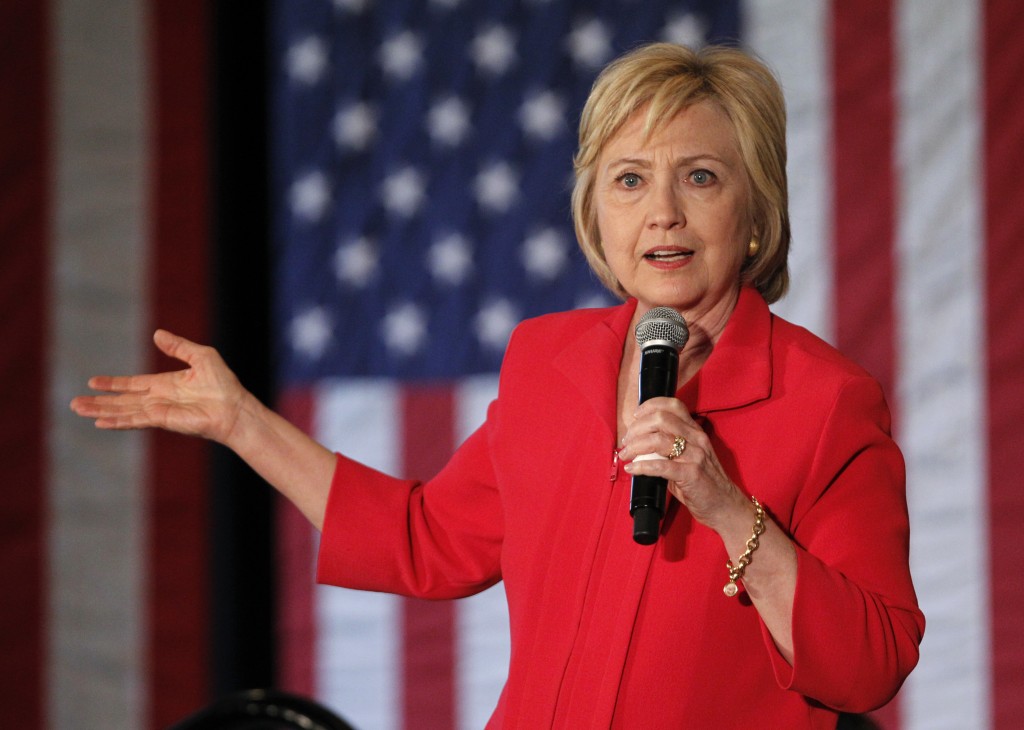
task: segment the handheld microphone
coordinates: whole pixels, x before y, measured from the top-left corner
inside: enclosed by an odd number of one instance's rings
[[[677,311],[667,307],[658,307],[650,310],[641,317],[635,329],[636,341],[641,350],[641,359],[639,377],[639,404],[651,398],[675,395],[678,371],[679,352],[687,342],[689,334],[685,320]],[[645,475],[634,475],[632,479],[630,506],[630,513],[634,521],[634,541],[643,545],[650,545],[657,541],[661,522],[665,512],[667,482],[664,478]],[[635,460],[666,458],[656,454],[640,455]]]

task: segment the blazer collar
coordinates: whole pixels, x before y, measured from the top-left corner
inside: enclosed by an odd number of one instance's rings
[[[737,304],[710,356],[698,373],[680,388],[677,396],[687,404],[692,412],[702,414],[742,407],[770,397],[772,384],[771,343],[772,316],[762,296],[754,288],[744,287],[741,291]]]

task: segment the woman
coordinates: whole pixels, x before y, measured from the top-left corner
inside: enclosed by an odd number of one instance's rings
[[[104,428],[162,427],[215,439],[236,451],[323,530],[317,576],[323,582],[432,598],[466,597],[504,579],[509,604],[512,650],[509,678],[490,724],[494,727],[835,727],[839,712],[867,711],[889,700],[916,662],[923,626],[908,569],[908,526],[902,458],[889,433],[890,418],[878,383],[822,341],[769,313],[768,306],[786,290],[789,231],[786,203],[784,105],[778,85],[763,65],[738,50],[653,44],[624,56],[601,73],[582,116],[573,205],[578,239],[595,273],[626,302],[615,308],[562,313],[525,321],[513,333],[486,423],[465,442],[438,476],[425,483],[397,480],[322,448],[268,410],[242,388],[214,351],[160,331],[157,346],[191,366],[178,374],[93,379],[89,385],[110,395],[76,398],[71,407]],[[691,336],[680,356],[678,394],[636,404],[640,351],[632,335],[640,316],[657,306],[669,306],[684,316]],[[663,476],[673,497],[654,546],[634,543],[628,508],[631,476]]]

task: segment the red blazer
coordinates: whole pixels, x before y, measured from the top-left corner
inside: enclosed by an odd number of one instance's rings
[[[700,372],[677,393],[700,419],[732,480],[755,497],[797,544],[798,578],[793,620],[795,664],[784,661],[746,596],[724,597],[727,555],[720,538],[672,500],[659,540],[653,547],[635,544],[628,509],[630,478],[615,461],[617,375],[635,300],[611,309],[567,312],[525,321],[513,333],[486,423],[464,443],[441,473],[425,484],[395,479],[339,456],[322,535],[318,577],[320,582],[429,598],[465,597],[504,579],[510,612],[511,658],[509,677],[489,728],[835,727],[836,710],[865,711],[890,699],[916,663],[923,626],[908,568],[908,522],[903,458],[890,435],[890,417],[878,383],[814,335],[771,314],[759,294],[746,288],[719,342]]]

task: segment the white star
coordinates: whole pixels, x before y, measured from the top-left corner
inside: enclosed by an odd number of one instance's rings
[[[436,241],[427,252],[427,266],[434,278],[438,282],[455,286],[461,284],[473,269],[472,248],[468,240],[463,236],[457,233],[452,233]]]
[[[550,91],[530,94],[519,109],[519,121],[526,134],[537,139],[549,141],[565,129],[565,103],[559,95]]]
[[[292,44],[287,51],[285,62],[288,75],[292,80],[310,86],[316,83],[323,77],[328,65],[328,48],[326,44],[321,38],[311,35]]]
[[[379,250],[373,241],[363,236],[346,242],[339,246],[334,257],[334,270],[338,280],[355,288],[364,288],[369,282],[378,269],[379,259]]]
[[[531,278],[550,281],[556,278],[561,274],[568,262],[568,255],[567,246],[564,236],[554,228],[546,228],[532,235],[524,241],[523,248],[521,254],[524,267]]]
[[[332,122],[332,132],[334,140],[340,148],[356,151],[365,150],[376,136],[377,128],[378,112],[373,105],[363,102],[357,102],[349,105],[336,113]]]
[[[450,10],[459,6],[462,2],[462,0],[431,0],[431,4],[438,7],[442,10]]]
[[[333,325],[325,307],[313,307],[293,317],[289,326],[289,334],[292,347],[295,351],[312,360],[319,359],[331,342]]]
[[[478,204],[486,211],[494,213],[504,213],[509,209],[518,197],[518,183],[517,176],[513,168],[507,162],[496,162],[489,165],[480,172],[475,179],[473,187]]]
[[[662,40],[694,48],[699,48],[704,45],[707,32],[707,23],[703,21],[701,17],[694,13],[676,13],[670,15],[662,31]]]
[[[567,39],[569,50],[574,62],[579,66],[591,68],[597,68],[612,56],[611,35],[606,26],[600,20],[592,19],[587,21],[575,24]]]
[[[425,192],[426,182],[423,175],[415,168],[410,166],[402,169],[385,178],[381,186],[382,200],[384,207],[393,214],[406,218],[412,217],[420,208],[425,198]]]
[[[412,355],[421,348],[427,334],[426,319],[422,309],[417,305],[410,303],[405,303],[391,309],[383,318],[383,338],[388,349],[401,355]]]
[[[370,6],[372,0],[333,0],[334,6],[338,9],[353,14],[360,14]]]
[[[411,78],[420,68],[423,62],[424,43],[418,35],[410,31],[404,31],[389,38],[381,44],[379,55],[380,61],[386,75],[396,81],[405,81]]]
[[[435,103],[428,112],[427,119],[428,134],[435,143],[451,147],[456,147],[463,141],[470,129],[470,113],[467,104],[457,97],[450,96]]]
[[[512,33],[505,27],[501,25],[494,25],[479,33],[472,39],[470,54],[478,69],[490,75],[499,76],[508,70],[516,60],[515,39]]]
[[[612,303],[607,296],[599,293],[590,292],[582,296],[578,297],[575,306],[577,309],[590,308],[602,308],[610,306]]]
[[[326,176],[318,171],[313,171],[294,181],[290,190],[290,203],[294,216],[309,222],[315,222],[321,219],[329,207],[331,195],[330,184]]]
[[[483,306],[476,316],[474,323],[474,330],[479,341],[486,348],[498,351],[503,351],[507,344],[512,331],[520,319],[518,311],[508,299],[500,299]]]

